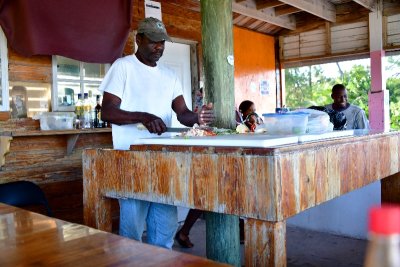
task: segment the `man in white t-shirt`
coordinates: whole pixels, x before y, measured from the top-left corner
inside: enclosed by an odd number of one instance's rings
[[[211,123],[214,119],[212,104],[205,106],[197,113],[190,111],[184,101],[181,83],[173,71],[157,62],[163,54],[166,40],[170,40],[163,23],[156,18],[146,18],[139,22],[136,38],[138,49],[135,55],[130,55],[116,60],[106,75],[99,89],[104,92],[102,106],[102,120],[112,123],[112,132],[114,149],[128,150],[131,144],[139,138],[152,137],[163,134],[171,124],[173,110],[177,115],[179,122],[187,126],[192,126],[196,123],[201,125]],[[141,241],[145,225],[147,222],[147,243],[171,249],[173,243],[173,238],[177,228],[177,208],[173,206],[132,199],[120,199],[120,234],[127,237]],[[148,131],[138,128],[138,124],[143,124]],[[140,174],[133,174],[135,179],[140,179]]]
[[[347,90],[343,84],[337,84],[333,86],[331,96],[334,102],[331,104],[324,106],[328,109],[334,110],[340,112],[344,114],[346,118],[346,129],[369,129],[369,123],[365,113],[362,109],[357,106],[348,103],[347,94]]]

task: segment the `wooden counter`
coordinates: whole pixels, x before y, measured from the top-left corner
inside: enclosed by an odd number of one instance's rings
[[[386,177],[392,184],[392,195],[398,195],[399,183],[398,175],[400,168],[400,132],[372,133],[365,135],[268,148],[213,147],[146,145],[132,146],[132,151],[122,151],[99,149],[85,150],[83,156],[84,192],[84,216],[85,224],[107,231],[111,231],[110,198],[133,198],[204,210],[224,214],[232,214],[245,217],[245,256],[246,266],[286,266],[286,219],[307,209]]]
[[[53,131],[27,130],[6,130],[0,132],[0,183],[10,182],[20,180],[25,180],[37,183],[44,191],[49,201],[50,205],[55,217],[66,220],[78,223],[82,223],[83,219],[82,189],[82,151],[86,148],[112,148],[111,128],[98,129]]]
[[[228,266],[202,258],[149,245],[81,225],[67,222],[6,205],[0,203],[0,259],[0,266],[4,267],[27,266],[77,266],[81,267],[86,266],[172,266],[176,267],[191,266]]]

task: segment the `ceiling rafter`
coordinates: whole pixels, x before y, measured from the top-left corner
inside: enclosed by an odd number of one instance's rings
[[[294,20],[294,19],[289,16],[281,16],[279,17],[275,16],[274,12],[273,12],[269,14],[259,11],[255,10],[257,9],[247,7],[241,4],[234,2],[232,2],[232,8],[234,12],[247,16],[266,22],[272,24],[279,26],[286,29],[295,30],[296,28],[296,24]]]
[[[292,6],[285,5],[285,6],[276,7],[275,10],[275,15],[278,16],[286,15],[295,13],[303,11],[303,10],[297,8]]]
[[[376,9],[376,0],[353,0],[353,1],[366,8],[372,11],[375,11]]]
[[[258,1],[257,0],[256,5],[257,10],[269,8],[275,7],[283,5],[286,5],[280,1],[276,0],[271,0],[273,1],[264,2],[260,2]]]
[[[332,3],[327,0],[279,0],[282,2],[307,12],[328,21],[332,22],[336,22],[336,11],[335,7]]]

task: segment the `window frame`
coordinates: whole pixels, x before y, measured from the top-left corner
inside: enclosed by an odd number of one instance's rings
[[[84,91],[84,84],[96,84],[100,85],[102,81],[94,81],[90,79],[84,79],[84,66],[85,62],[73,59],[71,59],[79,63],[79,80],[75,79],[60,79],[57,77],[58,73],[57,64],[57,55],[52,55],[52,84],[51,101],[52,111],[74,111],[75,107],[74,106],[62,107],[58,105],[58,82],[70,82],[79,83],[80,87],[80,92],[83,97]],[[105,64],[97,63],[105,66],[105,74],[107,73],[111,65],[107,63]]]
[[[8,111],[10,110],[9,103],[9,90],[8,69],[8,55],[7,40],[5,35],[1,27],[0,28],[0,44],[1,74],[1,96],[3,100],[0,104],[0,111]]]

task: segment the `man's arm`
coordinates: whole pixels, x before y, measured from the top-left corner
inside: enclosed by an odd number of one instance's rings
[[[362,109],[356,114],[355,121],[355,129],[370,129],[369,122],[364,111]]]
[[[180,95],[174,99],[172,103],[172,109],[176,112],[178,121],[184,125],[190,127],[197,123],[200,125],[209,124],[213,122],[214,120],[214,113],[213,109],[212,104],[206,105],[208,106],[203,106],[200,112],[198,113],[193,112],[189,110],[186,104],[182,95]]]
[[[102,106],[101,119],[108,122],[119,125],[141,123],[148,129],[150,133],[155,133],[160,134],[166,131],[166,126],[162,119],[152,114],[144,112],[131,112],[120,109],[121,99],[118,97],[110,93],[104,92]]]

